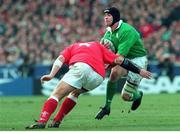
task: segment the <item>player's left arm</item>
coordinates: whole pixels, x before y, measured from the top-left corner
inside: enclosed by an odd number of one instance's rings
[[[51,70],[49,74],[45,75],[44,74],[41,78],[41,82],[46,81],[48,81],[52,79],[56,74],[62,66],[65,60],[66,59],[62,56],[64,55],[60,55],[54,62]]]

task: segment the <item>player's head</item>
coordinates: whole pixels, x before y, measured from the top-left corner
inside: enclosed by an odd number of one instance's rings
[[[113,25],[120,20],[120,14],[119,10],[115,7],[108,7],[110,8],[106,8],[104,11],[104,16],[105,14],[104,18],[105,24],[107,26],[112,26]]]

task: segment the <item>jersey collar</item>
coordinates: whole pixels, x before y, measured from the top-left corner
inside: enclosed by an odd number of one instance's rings
[[[121,20],[120,19],[119,24],[115,30],[118,30],[116,29],[120,28],[121,24],[122,26],[123,20]],[[110,32],[111,34],[112,32],[112,31],[111,27],[107,27],[106,30]]]

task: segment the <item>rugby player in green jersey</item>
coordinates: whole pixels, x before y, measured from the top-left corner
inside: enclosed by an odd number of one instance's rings
[[[106,32],[101,40],[101,44],[105,45],[105,47],[110,48],[115,52],[115,53],[128,58],[136,64],[141,67],[146,69],[148,61],[146,55],[146,51],[144,47],[143,42],[139,34],[134,27],[124,22],[120,19],[120,13],[118,9],[114,7],[111,7],[104,10],[104,21],[107,28]],[[135,73],[128,71],[120,66],[116,66],[111,69],[111,71],[110,76],[107,85],[106,98],[106,102],[105,104],[97,114],[95,118],[96,119],[101,120],[105,115],[109,115],[110,113],[111,103],[117,87],[117,81],[120,77],[127,76],[127,78],[121,93],[123,100],[128,101],[132,101],[131,111],[132,110],[136,110],[139,106],[141,103],[143,92],[138,90],[139,85],[142,79],[142,77]]]

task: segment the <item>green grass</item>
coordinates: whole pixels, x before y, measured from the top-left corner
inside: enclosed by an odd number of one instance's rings
[[[115,95],[113,102],[110,116],[106,117],[102,120],[95,120],[94,117],[99,108],[104,102],[106,96],[91,96],[85,95],[80,97],[78,104],[70,114],[66,117],[61,125],[59,129],[49,129],[47,128],[42,130],[74,131],[130,131],[151,131],[149,130],[157,131],[161,130],[162,131],[169,131],[173,130],[176,131],[180,131],[180,94],[162,94],[158,95],[144,95],[141,107],[137,111],[129,112],[130,107],[131,103],[123,102],[119,95]],[[0,97],[0,131],[4,130],[8,131],[13,130],[21,130],[25,131],[24,127],[33,123],[33,118],[38,119],[43,103],[47,97],[38,96],[33,96],[31,97]]]

